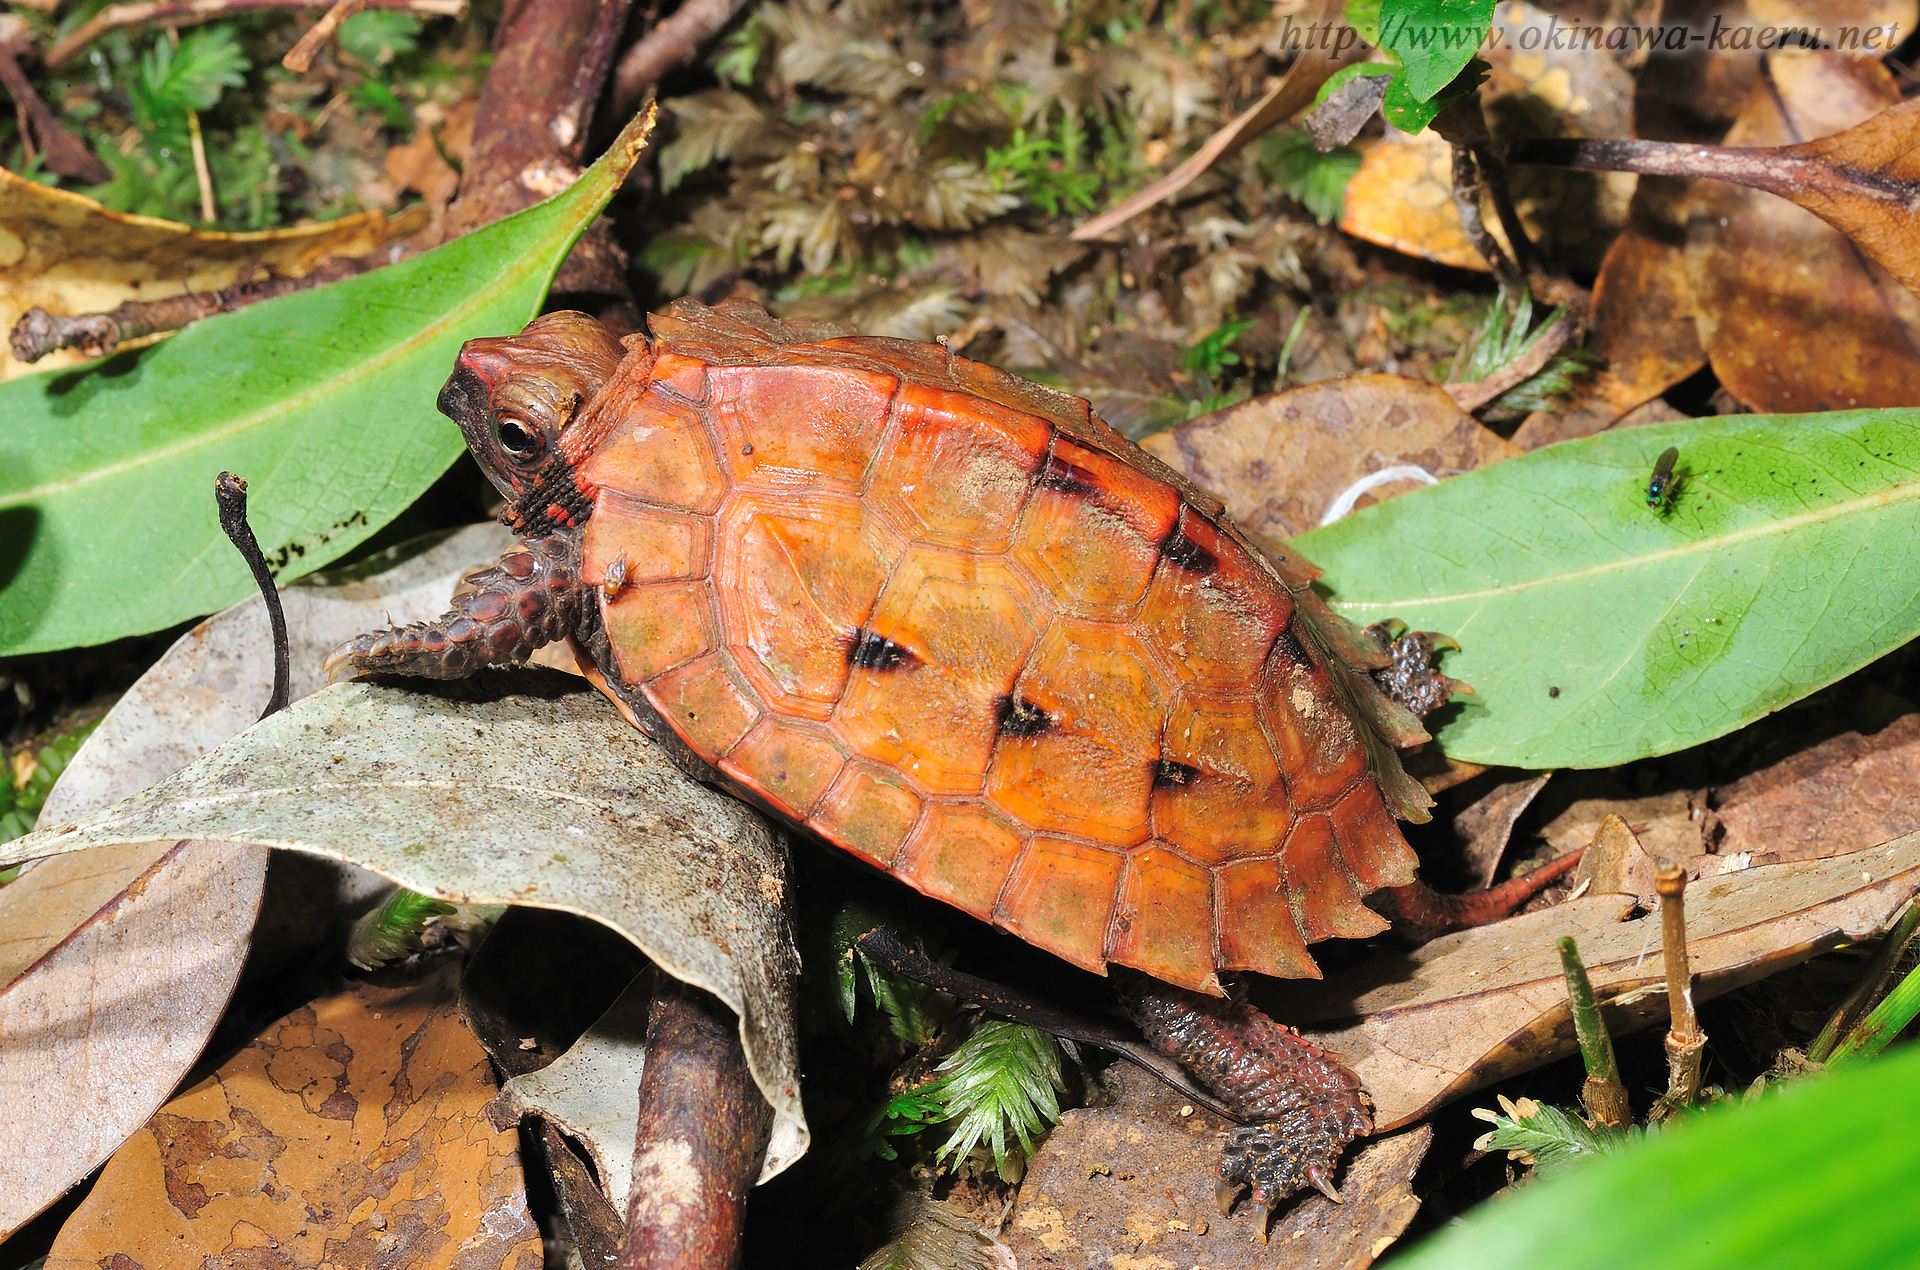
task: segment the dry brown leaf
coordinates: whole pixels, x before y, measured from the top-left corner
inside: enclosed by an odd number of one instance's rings
[[[1746,405],[1760,411],[1812,411],[1911,404],[1920,373],[1920,299],[1877,267],[1866,263],[1847,236],[1812,214],[1766,192],[1713,181],[1700,187],[1687,252],[1700,335],[1722,384]],[[1881,65],[1820,51],[1768,59],[1768,80],[1759,85],[1726,141],[1733,146],[1762,146],[1828,136],[1898,103],[1898,88]],[[1920,102],[1901,109],[1907,119],[1920,125]],[[1898,213],[1911,226],[1911,211]]]
[[[1365,1145],[1350,1158],[1337,1182],[1345,1202],[1340,1205],[1311,1193],[1274,1221],[1266,1245],[1255,1238],[1251,1211],[1245,1202],[1223,1219],[1214,1202],[1215,1171],[1228,1124],[1128,1064],[1118,1064],[1108,1073],[1116,1095],[1103,1106],[1067,1111],[1030,1164],[1005,1235],[1022,1270],[1058,1267],[1068,1270],[1182,1270],[1199,1262],[1215,1270],[1364,1270],[1403,1233],[1420,1207],[1410,1183],[1432,1140],[1429,1126]]]
[[[1577,889],[1583,886],[1592,894],[1630,894],[1644,907],[1652,907],[1656,893],[1657,862],[1645,850],[1629,825],[1617,814],[1608,814],[1599,825],[1571,880]]]
[[[1920,714],[1907,714],[1873,735],[1851,732],[1830,739],[1715,791],[1711,803],[1722,835],[1714,848],[1721,854],[1748,852],[1754,863],[1767,864],[1853,850],[1920,829],[1920,804],[1914,796],[1920,789]]]
[[[1397,251],[1458,268],[1488,272],[1488,267],[1462,229],[1452,193],[1452,150],[1448,143],[1430,129],[1412,137],[1389,128],[1383,138],[1371,144],[1360,144],[1364,160],[1346,187],[1340,228],[1349,234]]]
[[[253,233],[205,233],[174,222],[113,212],[83,196],[43,186],[0,168],[0,325],[9,330],[28,308],[38,306],[62,316],[111,310],[127,300],[156,300],[188,292],[219,289],[266,267],[287,276],[303,276],[325,256],[366,256],[389,241],[418,229],[425,221],[424,210],[390,217],[376,210],[328,222]],[[0,380],[85,360],[77,350],[65,350],[28,366],[0,345]]]
[[[1600,369],[1577,380],[1569,394],[1550,409],[1531,414],[1513,435],[1514,444],[1526,450],[1600,431],[1697,371],[1707,360],[1694,326],[1692,295],[1683,247],[1686,191],[1674,178],[1644,177],[1636,190],[1626,226],[1603,260],[1593,291],[1593,313],[1586,347],[1604,361]]]
[[[1319,983],[1274,983],[1262,1003],[1276,1018],[1301,1025],[1307,1039],[1342,1055],[1374,1100],[1376,1123],[1385,1131],[1407,1124],[1450,1098],[1575,1052],[1576,1046],[1555,939],[1575,936],[1614,1036],[1665,1019],[1666,1001],[1658,916],[1622,921],[1635,904],[1629,896],[1588,896],[1484,927],[1444,936],[1408,953],[1383,955]],[[1730,872],[1701,881],[1687,890],[1687,921],[1695,1000],[1706,1000],[1846,943],[1874,937],[1885,929],[1920,887],[1920,834],[1854,854]]]
[[[1483,889],[1491,885],[1516,823],[1554,775],[1551,771],[1533,774],[1499,784],[1454,817],[1455,834],[1463,840],[1467,874],[1476,887]]]
[[[556,909],[592,918],[620,932],[668,974],[716,995],[737,1013],[748,1064],[776,1115],[763,1177],[774,1176],[802,1155],[808,1137],[799,1101],[793,986],[798,960],[787,925],[785,841],[743,803],[695,783],[580,680],[531,670],[486,673],[471,680],[400,687],[369,681],[333,685],[254,726],[185,770],[113,808],[0,845],[5,862],[135,841],[193,838],[279,847],[355,862],[418,892],[472,905],[517,904]]]
[[[56,1239],[45,1270],[129,1270],[134,1266],[407,1267],[411,1270],[540,1270],[542,1241],[527,1208],[516,1133],[494,1129],[483,1113],[496,1088],[486,1054],[458,1020],[451,967],[419,984],[396,989],[362,985],[294,1011],[165,1107],[119,1151]]]
[[[97,1166],[149,1117],[185,1074],[222,1013],[245,957],[266,870],[266,853],[168,840],[43,861],[0,892],[0,1105],[62,1108],[61,1116],[0,1117],[0,1233],[15,1228]],[[187,632],[115,705],[63,773],[41,813],[48,824],[106,806],[172,774],[254,722],[271,688],[271,643],[263,605],[257,596]],[[391,613],[400,622],[423,620],[442,612],[461,571],[494,556],[513,539],[505,528],[491,524],[462,531],[391,569],[336,588],[306,582],[285,590],[296,700],[325,685],[319,663],[331,648]],[[315,861],[298,902],[267,907],[257,937],[297,947],[327,934],[323,924],[365,893],[365,877],[329,879]],[[343,903],[329,903],[317,888],[331,883]]]
[[[1442,387],[1398,376],[1378,374],[1323,381],[1256,398],[1147,438],[1142,447],[1223,499],[1231,516],[1250,532],[1285,540],[1313,528],[1342,493],[1370,474],[1409,465],[1441,478],[1519,454],[1519,450],[1463,412]],[[1362,493],[1354,506],[1365,507],[1425,483],[1412,476]]]
[[[0,891],[0,1108],[0,1240],[48,1206],[105,1159],[158,1108],[193,1063],[224,1011],[239,976],[265,880],[265,850],[224,850],[201,842],[142,843],[43,862]]]

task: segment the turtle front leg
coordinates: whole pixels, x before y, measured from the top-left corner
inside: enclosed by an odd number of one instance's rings
[[[1332,1178],[1348,1141],[1372,1131],[1371,1115],[1357,1076],[1332,1053],[1318,1049],[1241,998],[1218,999],[1144,980],[1125,993],[1127,1008],[1152,1045],[1183,1063],[1245,1122],[1232,1132],[1218,1167],[1216,1200],[1225,1215],[1243,1186],[1249,1186],[1259,1239],[1266,1242],[1269,1211],[1280,1201],[1310,1185],[1339,1202]]]
[[[578,543],[568,535],[557,534],[523,541],[493,565],[467,574],[447,613],[433,621],[367,632],[333,650],[324,663],[330,679],[357,673],[391,673],[443,679],[465,678],[490,665],[522,661],[543,645],[577,632],[589,597],[578,572]]]

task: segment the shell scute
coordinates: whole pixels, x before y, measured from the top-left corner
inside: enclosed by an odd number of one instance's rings
[[[1246,970],[1287,978],[1320,978],[1320,972],[1305,943],[1289,901],[1288,890],[1278,859],[1271,857],[1230,862],[1217,870],[1219,967]]]
[[[824,730],[781,719],[769,713],[736,744],[719,765],[724,774],[746,782],[784,814],[803,821],[832,784],[847,760],[844,751]]]
[[[1349,874],[1335,837],[1332,822],[1324,813],[1303,817],[1293,828],[1281,853],[1281,867],[1287,891],[1293,902],[1301,935],[1309,944],[1329,937],[1364,938],[1387,930],[1388,921],[1361,903],[1364,893]]]
[[[747,733],[764,710],[732,673],[723,653],[713,652],[658,676],[646,684],[646,693],[663,718],[699,753],[711,761],[727,753]]]
[[[988,799],[1025,824],[1122,846],[1143,842],[1149,834],[1149,807],[1166,696],[1148,650],[1126,627],[1062,619],[1044,637],[1013,689],[1012,699],[1043,714],[1045,722],[1029,731],[1002,728],[986,787]]]
[[[888,668],[854,666],[832,720],[837,731],[862,756],[893,766],[928,792],[978,793],[993,752],[998,712],[1037,637],[1045,608],[1017,572],[1000,563],[920,545],[908,549],[883,589],[866,629],[910,654]]]
[[[1212,872],[1156,845],[1130,853],[1113,924],[1114,935],[1107,953],[1109,959],[1162,978],[1189,973],[1189,966],[1213,964],[1214,901]],[[1210,989],[1218,991],[1217,980]]]
[[[903,532],[933,543],[983,552],[1001,552],[1010,538],[1033,472],[1043,463],[1053,429],[1041,419],[957,392],[909,382],[900,389],[893,425],[875,465],[868,493],[875,506],[890,515]]]
[[[1028,942],[1085,969],[1104,974],[1106,938],[1117,903],[1119,885],[1127,864],[1124,853],[1087,843],[1039,836],[1029,842],[1002,890],[995,913],[996,920]]]
[[[892,866],[920,814],[922,798],[887,767],[857,759],[845,767],[815,809],[813,819],[826,834],[859,855],[884,868]]]
[[[721,517],[719,566],[732,585],[717,590],[729,649],[755,688],[772,705],[807,718],[826,720],[845,688],[849,671],[848,650],[872,610],[888,571],[890,550],[855,498],[822,494],[806,500],[736,495]]]
[[[1144,625],[1153,632],[1183,678],[1233,688],[1258,679],[1274,639],[1284,630],[1294,608],[1288,592],[1237,543],[1190,509],[1183,511],[1175,536],[1167,542],[1141,612]]]
[[[713,521],[708,517],[667,511],[631,500],[616,490],[603,490],[582,536],[582,580],[595,589],[612,583],[615,597],[628,586],[653,582],[706,578],[712,566]]]
[[[716,648],[719,640],[709,589],[702,581],[653,583],[626,587],[610,601],[602,599],[602,620],[623,680],[639,684]]]
[[[1313,647],[1308,641],[1287,637],[1277,640],[1257,697],[1261,719],[1278,759],[1288,795],[1296,808],[1320,810],[1339,800],[1367,776],[1370,761],[1355,724],[1339,698],[1316,651],[1300,654]]]
[[[1330,813],[1341,852],[1358,884],[1366,891],[1412,884],[1419,862],[1372,783],[1360,782]]]
[[[1143,597],[1159,563],[1160,545],[1174,529],[1180,514],[1179,496],[1169,487],[1142,480],[1139,474],[1112,457],[1059,438],[1035,481],[1036,486],[1014,542],[1013,554],[1060,598],[1063,608],[1090,616],[1125,616]]]
[[[600,500],[614,494],[630,502],[643,502],[694,513],[708,513],[718,508],[727,490],[712,439],[695,406],[670,400],[657,393],[647,393],[619,418],[580,469],[582,481],[598,489]]]
[[[972,913],[990,913],[1023,849],[1024,838],[974,803],[931,803],[894,864],[895,873],[926,894]]]
[[[776,491],[833,489],[857,493],[884,429],[899,379],[848,367],[750,366],[708,368],[709,411],[720,440],[721,459],[735,483],[745,488]]]

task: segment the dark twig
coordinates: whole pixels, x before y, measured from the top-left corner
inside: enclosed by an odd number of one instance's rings
[[[1671,1025],[1664,1044],[1669,1062],[1669,1087],[1656,1110],[1656,1116],[1670,1115],[1693,1104],[1699,1096],[1702,1058],[1706,1037],[1699,1029],[1693,1003],[1684,906],[1686,871],[1669,859],[1659,860],[1655,886],[1659,896]]]
[[[1529,294],[1525,275],[1501,247],[1485,226],[1480,207],[1482,180],[1472,149],[1454,145],[1452,152],[1452,169],[1455,203],[1465,236],[1490,267],[1509,305],[1517,304],[1519,297]]]
[[[44,154],[48,170],[69,178],[97,184],[109,181],[112,175],[100,159],[92,154],[81,140],[63,128],[51,110],[36,92],[19,64],[18,55],[25,47],[23,19],[10,15],[0,15],[0,82],[14,101],[23,122],[23,133],[30,131],[31,135],[25,138],[29,145],[36,139]]]
[[[1883,939],[1853,988],[1808,1048],[1807,1055],[1811,1061],[1825,1062],[1832,1054],[1841,1037],[1846,1035],[1884,987],[1896,962],[1920,929],[1920,903],[1909,902],[1896,923]]]
[[[1597,1005],[1594,992],[1574,939],[1562,936],[1557,942],[1568,989],[1571,1009],[1586,1071],[1582,1099],[1589,1112],[1597,1120],[1614,1126],[1630,1123],[1631,1113],[1627,1093],[1621,1081],[1614,1049]]]
[[[724,28],[745,4],[747,0],[686,0],[679,9],[632,46],[621,59],[614,73],[613,108],[616,115],[624,117],[634,112],[646,91],[671,68],[694,60],[704,42]]]
[[[68,316],[53,315],[38,307],[30,308],[18,321],[8,337],[12,354],[20,361],[30,363],[64,347],[76,347],[88,358],[108,355],[121,343],[159,332],[176,330],[204,318],[363,272],[374,262],[370,259],[336,259],[298,279],[276,275],[214,291],[191,293],[154,301],[127,301],[111,312]]]
[[[274,662],[274,682],[270,699],[260,718],[264,719],[287,707],[290,695],[290,647],[284,612],[272,574],[247,519],[247,487],[245,481],[229,472],[222,472],[216,477],[215,492],[221,527],[249,566],[266,606],[272,634]]]
[[[1514,251],[1517,265],[1523,270],[1538,263],[1536,250],[1517,212],[1505,164],[1494,152],[1490,140],[1473,148],[1474,160],[1503,231]]]
[[[1579,847],[1519,877],[1484,890],[1455,895],[1437,892],[1422,882],[1376,891],[1366,900],[1370,907],[1393,922],[1396,932],[1414,940],[1426,940],[1450,931],[1464,929],[1497,921],[1576,868],[1586,849]]]
[[[1513,207],[1504,168],[1494,157],[1489,133],[1477,94],[1467,94],[1444,107],[1433,121],[1433,129],[1452,146],[1454,199],[1466,236],[1492,270],[1509,305],[1515,305],[1528,291],[1524,266],[1533,249]],[[1509,257],[1485,227],[1480,201],[1483,188],[1490,195],[1515,256]]]
[[[566,103],[549,121],[548,126],[566,158],[575,163],[581,162],[595,106],[604,88],[607,75],[631,10],[632,0],[600,0]]]
[[[1224,1104],[1196,1084],[1183,1069],[1150,1046],[1105,1023],[1068,1013],[993,982],[944,966],[912,951],[890,932],[879,927],[855,941],[862,954],[897,975],[931,986],[989,1012],[1046,1032],[1058,1037],[1102,1049],[1128,1060],[1176,1089],[1185,1097],[1226,1118],[1240,1120]]]
[[[252,12],[326,9],[331,0],[142,0],[144,2],[119,4],[106,8],[49,47],[44,59],[47,68],[57,68],[108,31],[128,26],[156,23],[179,27]],[[365,7],[413,12],[433,16],[462,17],[466,10],[466,0],[367,0]]]
[[[624,1247],[621,1254],[621,1270],[722,1270],[737,1263],[748,1192],[759,1177],[772,1126],[772,1109],[751,1078],[739,1037],[737,1018],[717,997],[662,976],[651,1006],[644,1067],[639,1086],[640,1113]]]

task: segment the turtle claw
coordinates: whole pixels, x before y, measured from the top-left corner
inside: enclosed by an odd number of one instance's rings
[[[1317,1165],[1308,1167],[1306,1173],[1307,1182],[1337,1205],[1343,1202],[1342,1197],[1324,1170]]]
[[[1239,1185],[1223,1177],[1216,1178],[1216,1203],[1220,1214],[1224,1217],[1229,1216],[1240,1191]]]
[[[1266,1204],[1256,1203],[1251,1206],[1250,1211],[1254,1221],[1255,1234],[1261,1244],[1266,1245],[1269,1239],[1270,1209]]]

